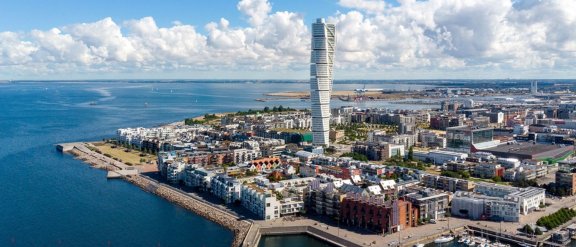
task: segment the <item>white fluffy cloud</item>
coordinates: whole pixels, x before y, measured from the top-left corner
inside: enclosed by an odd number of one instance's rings
[[[532,71],[531,76],[574,76],[576,64],[576,15],[576,1],[570,0],[541,1],[537,0],[399,0],[397,6],[388,5],[384,0],[338,0],[342,9],[327,19],[337,25],[336,77],[362,77],[388,79],[407,76],[430,77],[453,77],[471,72],[489,77],[499,73],[503,75],[515,75]],[[193,71],[208,71],[217,76],[222,73],[238,70],[250,78],[252,74],[268,73],[269,77],[291,71],[293,77],[306,78],[309,59],[310,33],[301,13],[282,11],[273,12],[271,3],[266,0],[240,0],[236,7],[249,25],[241,26],[224,18],[207,24],[200,23],[188,24],[175,21],[171,27],[159,27],[151,16],[119,23],[108,17],[93,23],[73,24],[48,30],[34,30],[27,32],[0,32],[0,76],[59,75],[70,73],[137,73],[148,72],[169,73],[173,71],[188,72],[194,78]]]
[[[548,73],[573,69],[576,61],[576,15],[572,10],[576,8],[576,2],[571,0],[544,1],[532,0],[429,0],[425,1],[407,0],[398,1],[400,6],[384,6],[384,1],[370,0],[340,0],[338,4],[355,10],[335,15],[331,20],[338,24],[339,44],[339,61],[344,70],[349,65],[364,61],[360,68],[369,70],[375,68],[382,70],[434,70],[448,73],[456,71],[510,71],[512,75],[518,71],[548,71]]]

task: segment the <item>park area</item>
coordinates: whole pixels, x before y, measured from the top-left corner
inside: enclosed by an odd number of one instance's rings
[[[124,163],[130,166],[136,166],[140,170],[145,171],[152,171],[156,170],[156,156],[151,154],[145,153],[138,150],[130,149],[110,143],[100,142],[93,142],[92,144],[95,149],[99,152],[108,157],[112,158],[116,160]]]

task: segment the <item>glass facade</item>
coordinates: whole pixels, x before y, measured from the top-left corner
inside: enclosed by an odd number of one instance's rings
[[[465,149],[469,148],[473,144],[488,142],[493,140],[493,129],[491,128],[474,129],[474,128],[466,126],[467,127],[460,127],[448,128],[446,133],[447,145],[448,148],[460,148]]]

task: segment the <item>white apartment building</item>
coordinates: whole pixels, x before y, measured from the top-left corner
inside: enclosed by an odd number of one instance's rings
[[[183,180],[184,171],[186,164],[183,162],[178,161],[171,163],[167,164],[166,171],[167,169],[166,177],[167,181],[172,184],[177,184],[182,180]]]
[[[240,164],[245,162],[254,160],[260,157],[261,157],[261,152],[259,147],[255,147],[252,149],[247,149],[243,148],[239,149],[234,149],[233,152],[234,157],[234,161],[236,164]]]
[[[518,222],[520,219],[520,205],[518,201],[497,197],[493,197],[470,192],[457,191],[454,195],[451,204],[451,212],[452,216],[463,217],[474,220],[489,220],[513,222]]]
[[[207,191],[209,190],[211,186],[211,182],[212,178],[216,175],[214,172],[208,171],[202,168],[192,168],[192,166],[190,166],[186,168],[184,178],[185,185],[189,187],[198,188],[202,191]]]
[[[297,197],[278,199],[275,193],[282,193],[280,192],[275,192],[272,190],[265,187],[254,184],[243,184],[241,187],[241,202],[242,206],[249,210],[263,220],[273,220],[285,216],[298,214],[304,212],[304,203],[302,199]]]
[[[489,183],[479,182],[475,184],[474,192],[493,197],[503,198],[508,201],[514,201],[518,203],[519,207],[519,213],[526,215],[530,212],[538,208],[541,204],[545,204],[545,189],[532,187],[522,188],[501,185]]]
[[[211,189],[211,193],[220,198],[224,200],[224,202],[229,204],[241,199],[241,186],[240,182],[233,178],[222,174],[213,177],[210,185]]]
[[[518,188],[519,190],[508,195],[504,198],[515,198],[519,201],[520,207],[520,214],[526,215],[535,209],[539,208],[539,206],[545,204],[545,189],[532,187],[526,188]]]
[[[259,186],[255,184],[246,184],[241,186],[241,205],[253,213],[261,219],[266,220],[272,220],[276,219],[280,217],[280,210],[281,206],[275,195],[269,190],[265,188]]]

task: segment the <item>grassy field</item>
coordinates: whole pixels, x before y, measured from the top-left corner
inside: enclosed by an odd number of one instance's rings
[[[126,152],[126,149],[122,147],[118,147],[114,148],[112,144],[100,142],[91,143],[95,146],[95,148],[102,152],[103,155],[109,154],[112,158],[116,158],[121,160],[125,163],[129,163],[133,165],[142,165],[148,161],[155,162],[156,158],[155,156],[148,154],[143,155],[145,156],[140,156],[140,154],[144,154],[139,151],[133,150]],[[146,161],[140,162],[142,158]]]
[[[436,175],[440,175],[441,173],[441,172],[436,170],[436,169],[430,167],[426,167],[426,170],[424,170],[428,173]]]
[[[485,179],[473,177],[471,177],[466,180],[477,182],[482,182],[493,183],[501,185],[505,185],[509,186],[512,184],[509,182],[503,182],[505,181],[499,182],[495,182],[491,179]]]

